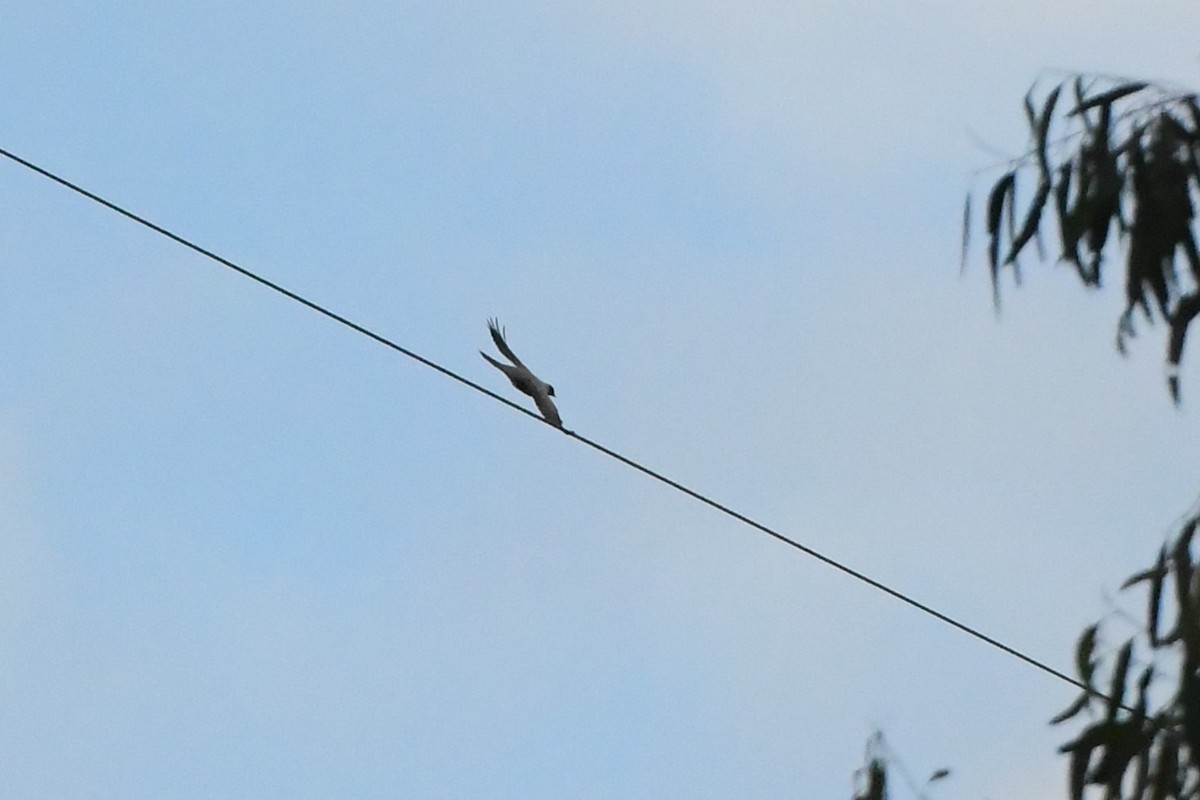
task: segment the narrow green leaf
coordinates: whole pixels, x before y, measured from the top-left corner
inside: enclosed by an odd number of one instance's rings
[[[1027,211],[1021,227],[1013,239],[1005,263],[1014,263],[1022,248],[1032,239],[1039,229],[1041,215],[1051,190],[1051,186],[1048,180],[1042,179]]]
[[[1076,101],[1076,108],[1080,107],[1085,102],[1083,84],[1081,76],[1076,76],[1073,87]],[[1085,128],[1089,133],[1093,131],[1094,125],[1085,110],[1080,116]]]
[[[1132,655],[1133,640],[1129,640],[1120,650],[1116,664],[1113,670],[1108,699],[1107,717],[1111,720],[1116,719],[1118,711],[1123,704],[1124,700],[1128,671]]]
[[[1156,647],[1159,643],[1158,631],[1161,609],[1161,604],[1163,584],[1167,573],[1166,560],[1166,549],[1165,544],[1161,549],[1151,582],[1148,604],[1148,630],[1151,645]]]
[[[1161,573],[1165,573],[1166,569],[1165,564],[1165,554],[1162,554],[1160,560],[1152,567],[1137,573],[1130,577],[1121,585],[1120,590],[1124,591],[1142,582],[1152,581]]]
[[[1150,772],[1151,754],[1149,748],[1146,748],[1138,754],[1138,767],[1132,793],[1129,798],[1140,800],[1144,797],[1150,784]]]
[[[1155,568],[1149,568],[1133,575],[1127,579],[1119,588],[1122,591],[1132,587],[1141,582],[1151,580],[1155,572]]]
[[[1190,543],[1200,525],[1200,516],[1190,520],[1182,527],[1173,554],[1177,561],[1181,559],[1186,563],[1189,568],[1189,575],[1193,563],[1190,557]]]
[[[1031,87],[1023,99],[1024,107],[1028,122],[1032,131],[1036,133],[1038,122],[1038,118],[1032,100],[1032,94],[1036,85]]]
[[[1138,699],[1135,706],[1144,714],[1147,704],[1147,692],[1154,675],[1154,668],[1152,664],[1145,667],[1138,681]]]
[[[1090,693],[1084,692],[1073,702],[1065,709],[1054,717],[1049,722],[1050,725],[1057,725],[1072,718],[1088,707],[1092,696]]]
[[[1006,212],[1007,228],[1008,235],[1010,242],[1014,239],[1016,234],[1015,213],[1017,202],[1017,173],[1015,169],[1012,174],[1012,179],[1008,194],[1008,199],[1005,208]]]
[[[1084,630],[1077,644],[1075,660],[1077,673],[1086,686],[1091,687],[1096,664],[1093,658],[1097,637],[1098,624],[1093,624]]]
[[[1104,103],[1099,106],[1099,120],[1093,132],[1099,149],[1107,151],[1111,131],[1112,109],[1112,103]]]
[[[1175,311],[1169,319],[1170,328],[1167,358],[1169,389],[1177,406],[1180,401],[1178,378],[1178,371],[1189,326],[1200,312],[1200,293],[1191,293],[1178,300]]]
[[[1062,252],[1061,259],[1079,265],[1078,243],[1080,235],[1080,227],[1070,207],[1070,192],[1074,170],[1069,162],[1060,166],[1057,173],[1057,183],[1054,190],[1058,217],[1058,224],[1062,246]]]
[[[1077,95],[1079,99],[1075,108],[1068,112],[1068,116],[1074,116],[1091,108],[1109,106],[1116,101],[1146,88],[1149,84],[1145,82],[1133,82],[1123,84],[1106,91],[1085,99],[1080,96],[1081,92],[1077,89]]]
[[[1181,744],[1176,737],[1167,734],[1159,747],[1155,767],[1155,778],[1151,796],[1151,800],[1164,800],[1178,796],[1180,790],[1178,770],[1178,755]]]
[[[1120,316],[1117,329],[1116,346],[1121,356],[1127,356],[1126,341],[1136,335],[1136,331],[1133,320],[1132,310],[1127,308]]]
[[[1190,588],[1193,572],[1193,564],[1190,554],[1190,543],[1196,529],[1195,520],[1185,528],[1172,549],[1172,568],[1175,578],[1175,597],[1179,610],[1181,630],[1189,630],[1195,618],[1195,609],[1190,594]]]
[[[987,212],[987,229],[990,237],[989,246],[989,261],[992,283],[994,305],[999,309],[999,281],[1001,226],[1006,200],[1011,205],[1011,195],[1015,188],[1015,171],[1010,171],[1000,178],[994,186],[989,196]]]
[[[1036,145],[1039,156],[1039,161],[1044,179],[1049,180],[1049,164],[1047,152],[1047,145],[1049,128],[1053,112],[1062,88],[1061,84],[1051,91],[1044,103],[1041,115],[1037,121],[1035,129]]]
[[[1091,755],[1091,749],[1082,749],[1072,752],[1069,778],[1070,794],[1071,800],[1083,800],[1083,793]]]
[[[999,233],[1006,198],[1010,194],[1015,183],[1015,171],[1010,171],[1000,178],[993,187],[989,195],[987,214],[987,229],[989,234],[995,234]]]

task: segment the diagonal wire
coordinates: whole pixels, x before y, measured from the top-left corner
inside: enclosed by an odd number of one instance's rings
[[[849,576],[1033,667],[1093,696],[1106,699],[1106,695],[1063,672],[871,577],[813,549],[638,462],[573,431],[563,430],[566,435],[596,450],[809,556]],[[52,172],[0,147],[0,155],[135,222],[385,346],[544,424],[549,424],[537,414],[433,361],[337,313],[227,259]]]
[[[570,436],[616,460],[657,480],[749,526],[758,530],[859,581],[1028,664],[1097,697],[1108,697],[1067,674],[918,600],[777,531],[625,456],[571,431],[564,431]]]

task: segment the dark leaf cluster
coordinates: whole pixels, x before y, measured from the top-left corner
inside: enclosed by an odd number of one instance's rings
[[[887,796],[886,786],[887,782],[885,765],[881,758],[873,758],[864,769],[865,786],[855,795],[854,800],[886,800]]]
[[[852,800],[885,800],[888,796],[888,766],[897,766],[902,777],[915,800],[928,800],[927,788],[950,777],[952,771],[948,768],[940,768],[933,771],[926,780],[924,786],[918,786],[911,774],[900,762],[898,757],[886,741],[882,731],[876,729],[867,742],[864,766],[854,772],[855,791]]]
[[[1090,626],[1082,634],[1076,647],[1076,673],[1087,689],[1070,706],[1050,721],[1057,725],[1087,712],[1091,720],[1078,735],[1059,749],[1070,757],[1069,786],[1071,800],[1082,800],[1091,788],[1104,800],[1197,800],[1200,796],[1200,573],[1190,548],[1200,520],[1199,515],[1188,521],[1171,544],[1162,547],[1154,566],[1127,579],[1122,589],[1145,586],[1147,596],[1145,638],[1126,640],[1105,672],[1107,679],[1101,682],[1097,649],[1099,625]],[[1154,660],[1166,657],[1182,665],[1181,673],[1166,701],[1153,705],[1149,694],[1156,677]],[[1136,667],[1135,654],[1149,661]]]
[[[1117,346],[1123,353],[1127,337],[1134,333],[1134,315],[1139,309],[1148,320],[1165,319],[1169,329],[1167,355],[1170,395],[1179,403],[1178,369],[1189,324],[1200,312],[1200,254],[1197,250],[1192,192],[1200,189],[1200,108],[1194,95],[1171,95],[1144,82],[1109,83],[1099,92],[1078,77],[1055,87],[1037,103],[1031,89],[1024,102],[1031,135],[1031,150],[995,181],[988,192],[985,219],[994,302],[999,306],[999,283],[1002,269],[1010,266],[1019,282],[1019,257],[1032,240],[1042,253],[1042,226],[1047,216],[1054,216],[1060,242],[1059,260],[1072,266],[1084,286],[1101,286],[1105,256],[1119,240],[1124,247],[1126,308],[1118,325]],[[964,213],[963,245],[966,258],[971,222],[970,195]],[[1032,197],[1023,204],[1018,197],[1018,184],[1030,180],[1035,184]]]
[[[888,795],[887,788],[887,769],[884,751],[884,737],[882,731],[876,730],[868,740],[866,748],[865,765],[855,772],[855,782],[861,786],[853,795],[853,800],[886,800]]]

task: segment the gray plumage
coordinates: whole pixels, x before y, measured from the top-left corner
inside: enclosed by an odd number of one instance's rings
[[[562,420],[551,398],[555,394],[553,386],[541,380],[528,369],[513,352],[507,343],[504,331],[495,319],[488,319],[488,328],[494,342],[502,355],[512,362],[512,366],[499,362],[480,350],[482,357],[506,375],[514,387],[523,393],[533,398],[540,413],[547,422],[561,429]]]

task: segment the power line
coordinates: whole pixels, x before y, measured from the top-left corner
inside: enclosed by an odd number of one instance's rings
[[[803,553],[1019,660],[1092,695],[1106,699],[1106,696],[1067,674],[948,615],[795,540],[611,449],[572,431],[563,431],[566,435],[598,451]],[[548,424],[539,415],[431,360],[426,358],[335,312],[243,267],[36,164],[0,148],[0,154],[22,166],[206,257],[411,359],[514,409],[544,424]]]

